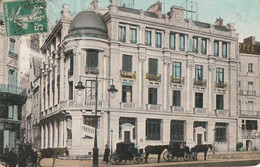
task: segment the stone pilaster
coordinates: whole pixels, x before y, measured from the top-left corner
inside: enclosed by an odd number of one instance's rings
[[[144,107],[144,97],[143,93],[144,89],[144,62],[146,59],[146,52],[145,48],[139,48],[139,62],[138,69],[139,67],[138,72],[139,70],[138,75],[138,108],[143,109]]]
[[[166,58],[162,61],[164,61],[164,67],[163,65],[164,70],[163,77],[163,108],[165,111],[169,111],[170,110],[169,105],[169,76],[170,78],[169,73],[169,66],[171,63],[171,62],[170,58]],[[165,53],[164,56],[166,57],[170,57],[170,53]]]
[[[192,74],[193,70],[192,70],[194,65],[193,64],[193,60],[187,60],[186,65],[186,82],[187,90],[186,88],[187,92],[187,98],[186,102],[187,106],[186,108],[186,112],[193,112],[192,109],[192,103],[193,89],[192,91],[193,83]]]
[[[214,96],[215,92],[214,94],[215,79],[214,81],[215,76],[214,78],[215,69],[215,67],[216,69],[215,64],[210,64],[208,68],[208,92],[209,90],[208,95],[208,113],[209,115],[213,115],[215,114],[214,111],[215,113],[214,108],[214,98],[215,100]]]

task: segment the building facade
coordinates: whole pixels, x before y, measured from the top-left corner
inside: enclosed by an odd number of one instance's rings
[[[255,37],[251,37],[244,39],[244,42],[239,44],[239,53],[240,51],[239,58],[240,62],[239,67],[239,79],[238,83],[239,101],[239,107],[238,130],[238,140],[243,143],[243,148],[246,150],[260,150],[260,132],[258,127],[260,126],[259,115],[260,117],[260,42],[255,41]]]
[[[232,151],[236,149],[237,137],[237,106],[238,48],[238,37],[232,23],[224,25],[221,18],[217,19],[215,25],[184,19],[184,9],[173,5],[166,15],[162,15],[162,4],[158,2],[145,11],[118,6],[117,0],[112,0],[107,10],[98,9],[98,1],[93,1],[91,10],[79,12],[75,17],[70,14],[68,6],[64,5],[61,19],[49,34],[41,48],[42,53],[45,57],[41,67],[41,74],[35,79],[39,81],[40,113],[41,148],[68,147],[71,155],[91,154],[94,140],[95,86],[95,82],[91,81],[96,75],[101,78],[112,79],[118,91],[113,99],[107,90],[112,83],[110,80],[99,79],[98,84],[98,146],[101,152],[108,143],[113,150],[118,142],[125,141],[134,142],[139,148],[143,148],[147,145],[156,145],[167,144],[171,141],[185,141],[188,146],[208,143],[213,144],[218,151]],[[82,81],[85,87],[83,94],[79,94],[75,87],[78,81]]]
[[[0,6],[0,51],[1,49],[0,58],[0,153],[5,153],[5,152],[17,147],[21,140],[20,139],[21,111],[21,106],[25,103],[26,99],[26,91],[20,87],[19,83],[19,79],[20,75],[18,71],[19,69],[19,63],[20,41],[20,37],[7,37],[5,30],[1,5]]]

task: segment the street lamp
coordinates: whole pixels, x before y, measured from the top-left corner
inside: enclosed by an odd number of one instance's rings
[[[98,123],[97,118],[97,112],[98,94],[98,81],[101,80],[107,80],[112,81],[112,85],[111,86],[108,90],[111,95],[111,97],[114,97],[114,94],[118,91],[113,84],[113,79],[104,78],[100,78],[96,75],[95,77],[81,76],[80,77],[88,78],[89,80],[86,81],[94,81],[96,86],[95,87],[95,136],[94,140],[93,155],[93,167],[98,167],[98,154],[97,137],[97,127]],[[75,89],[78,89],[78,94],[80,97],[83,93],[83,89],[84,91],[85,85],[84,87],[81,80],[79,80],[78,85],[75,86]]]

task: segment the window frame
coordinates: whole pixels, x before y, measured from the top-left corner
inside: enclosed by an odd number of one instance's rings
[[[169,45],[170,49],[171,49],[175,50],[176,48],[176,33],[172,32],[170,32],[169,37]]]
[[[224,95],[216,95],[216,109],[219,110],[224,110]]]
[[[89,68],[98,68],[99,66],[99,51],[94,49],[87,49],[86,52],[86,67]],[[88,63],[90,62],[94,62],[91,60],[96,59],[96,64],[94,63]],[[93,53],[97,53],[95,55],[95,57]],[[90,54],[88,53],[93,52]]]
[[[163,32],[159,31],[156,31],[155,34],[155,44],[157,48],[162,48],[162,40]]]
[[[207,55],[207,39],[206,38],[202,38],[201,41],[201,54],[206,55]],[[205,47],[204,45],[205,42]],[[204,48],[203,49],[203,47],[204,47]]]
[[[132,72],[132,60],[133,56],[132,55],[128,55],[124,54],[122,58],[122,70],[128,72]],[[128,65],[130,66],[128,68],[126,64],[129,63]]]
[[[220,57],[219,56],[219,41],[215,40],[214,43],[214,56]]]
[[[184,137],[185,139],[185,125],[186,121],[184,120],[171,120],[170,125],[170,140],[172,141],[179,142],[183,142],[185,141]]]
[[[228,56],[228,43],[226,42],[222,42],[222,58],[227,58]],[[224,46],[225,46],[225,47],[224,48]],[[225,50],[224,51],[224,49],[225,49]]]
[[[216,83],[224,83],[224,68],[217,68],[216,71]],[[222,74],[222,78],[220,77]]]
[[[222,123],[216,122],[215,127],[215,142],[227,142],[227,125],[228,127],[227,123]]]
[[[158,59],[153,58],[149,58],[148,61],[148,74],[158,75]]]
[[[158,101],[158,89],[156,88],[148,88],[148,104],[157,105]]]
[[[172,73],[173,71],[173,78],[179,78],[179,80],[182,76],[182,64],[183,63],[174,61],[172,64],[173,68],[172,71],[173,69]],[[179,68],[179,76],[175,75],[178,73],[177,70],[178,72],[177,68],[178,70]]]
[[[179,49],[181,51],[185,51],[185,34],[179,34],[179,41],[180,39],[179,44],[180,42]],[[182,40],[183,38],[183,42]],[[182,45],[183,45],[183,46],[182,47]]]
[[[204,94],[202,93],[195,92],[195,108],[203,108],[203,102]]]
[[[146,29],[145,32],[145,45],[150,46],[152,46],[152,30],[148,29]]]
[[[125,103],[132,103],[132,99],[133,97],[132,92],[133,94],[133,87],[128,85],[122,85],[122,102]],[[129,101],[128,99],[127,92],[130,92],[130,96],[131,96]]]
[[[135,44],[137,43],[137,28],[135,27],[130,27],[130,43]],[[135,34],[132,33],[135,31]],[[133,38],[134,36],[134,40]]]
[[[198,81],[203,81],[204,79],[204,71],[203,73],[204,69],[204,66],[202,65],[195,65],[195,80]],[[201,77],[200,75],[201,73]]]
[[[119,29],[118,40],[122,42],[126,42],[126,26],[124,25],[119,25]]]
[[[74,92],[73,81],[69,81],[69,100],[73,100],[74,98]]]
[[[160,119],[152,119],[148,118],[147,120],[146,118],[146,140],[159,141],[161,140],[161,135],[162,129],[161,131],[162,125],[162,120]]]
[[[173,98],[172,105],[177,107],[181,107],[181,91],[179,90],[173,90]],[[175,100],[176,99],[178,100]]]
[[[253,63],[248,63],[248,73],[253,73]]]

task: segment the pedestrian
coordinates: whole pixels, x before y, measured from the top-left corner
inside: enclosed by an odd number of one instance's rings
[[[7,154],[7,162],[9,165],[9,167],[16,167],[16,166],[18,162],[16,161],[18,161],[16,153],[14,152],[14,148],[10,149],[12,150]]]
[[[38,166],[37,162],[38,158],[38,154],[36,149],[34,146],[32,153],[31,158],[32,156],[32,161],[33,167],[37,167]]]
[[[104,154],[103,161],[105,161],[107,165],[109,158],[110,150],[108,146],[109,145],[104,146],[106,147],[105,150]]]
[[[9,149],[7,145],[6,145],[4,149],[4,153],[7,154],[9,153]]]

